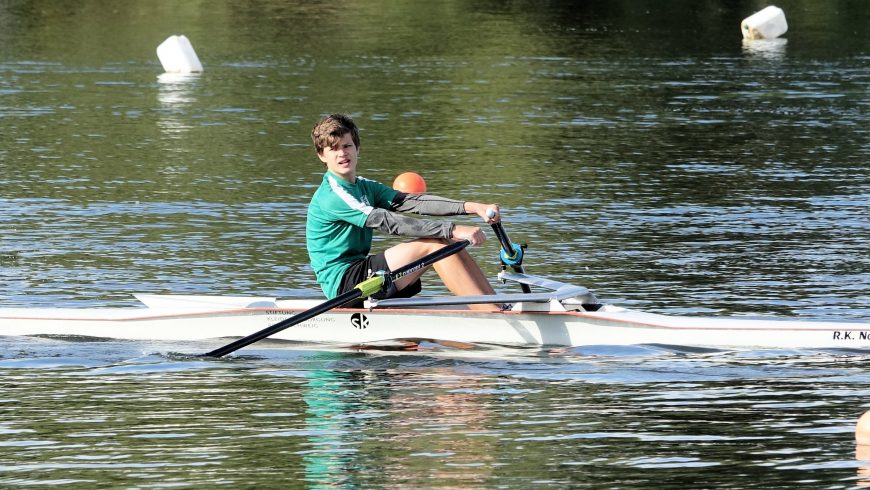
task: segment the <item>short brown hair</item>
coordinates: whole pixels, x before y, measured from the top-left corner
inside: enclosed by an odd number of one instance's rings
[[[342,137],[349,133],[355,145],[359,148],[360,144],[359,132],[358,128],[350,116],[344,114],[336,113],[323,118],[313,127],[311,135],[314,146],[317,153],[322,155],[324,149],[336,145]]]

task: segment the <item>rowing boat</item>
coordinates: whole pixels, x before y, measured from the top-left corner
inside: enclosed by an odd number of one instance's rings
[[[660,344],[725,348],[870,348],[870,322],[822,322],[734,317],[673,316],[642,312],[602,303],[586,288],[523,273],[502,271],[499,275],[500,280],[525,285],[523,293],[490,296],[430,297],[368,301],[365,308],[340,308],[322,314],[274,334],[273,339],[343,345],[376,345],[405,340],[427,340],[511,346],[562,346]],[[0,308],[0,336],[51,336],[180,341],[241,337],[291,317],[318,304],[321,300],[283,299],[247,296],[195,296],[138,294],[136,298],[145,306],[116,308]],[[468,305],[475,303],[509,303],[512,308],[502,311],[469,310]]]

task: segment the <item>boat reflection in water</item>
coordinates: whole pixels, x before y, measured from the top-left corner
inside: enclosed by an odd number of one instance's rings
[[[428,366],[425,372],[395,372],[391,370],[356,370],[314,369],[307,372],[302,398],[305,405],[304,425],[294,430],[271,434],[278,436],[304,436],[295,453],[301,455],[306,481],[329,486],[352,484],[358,477],[353,473],[358,467],[377,466],[383,478],[400,484],[418,482],[422,475],[436,480],[457,483],[489,478],[497,437],[488,428],[492,423],[487,407],[495,396],[483,378],[466,373],[460,374],[449,368]],[[338,365],[354,366],[354,358],[340,353],[321,353],[325,360],[329,357]],[[382,359],[386,368],[393,361]],[[408,472],[409,466],[419,468]]]

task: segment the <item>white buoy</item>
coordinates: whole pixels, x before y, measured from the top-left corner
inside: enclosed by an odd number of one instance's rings
[[[157,55],[166,73],[185,73],[202,72],[203,68],[190,42],[186,36],[182,35],[172,35],[157,47]]]
[[[779,37],[787,32],[788,27],[783,10],[774,6],[769,6],[743,20],[741,24],[741,31],[745,39],[773,39]]]

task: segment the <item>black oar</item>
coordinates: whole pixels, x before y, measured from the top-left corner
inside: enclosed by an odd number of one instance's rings
[[[361,298],[370,296],[380,291],[394,281],[400,278],[431,265],[440,260],[458,252],[470,244],[469,240],[462,240],[451,244],[437,251],[423,257],[386,275],[378,275],[360,283],[353,289],[315,307],[293,316],[255,333],[207,353],[205,356],[216,357],[221,357],[267,337],[333,309],[338,308]]]
[[[523,253],[523,248],[511,242],[501,222],[491,224],[493,230],[501,245],[501,251],[500,256],[503,266],[509,265],[518,273],[525,273],[522,265]],[[530,293],[532,289],[526,284],[522,283],[521,287],[524,293]]]

